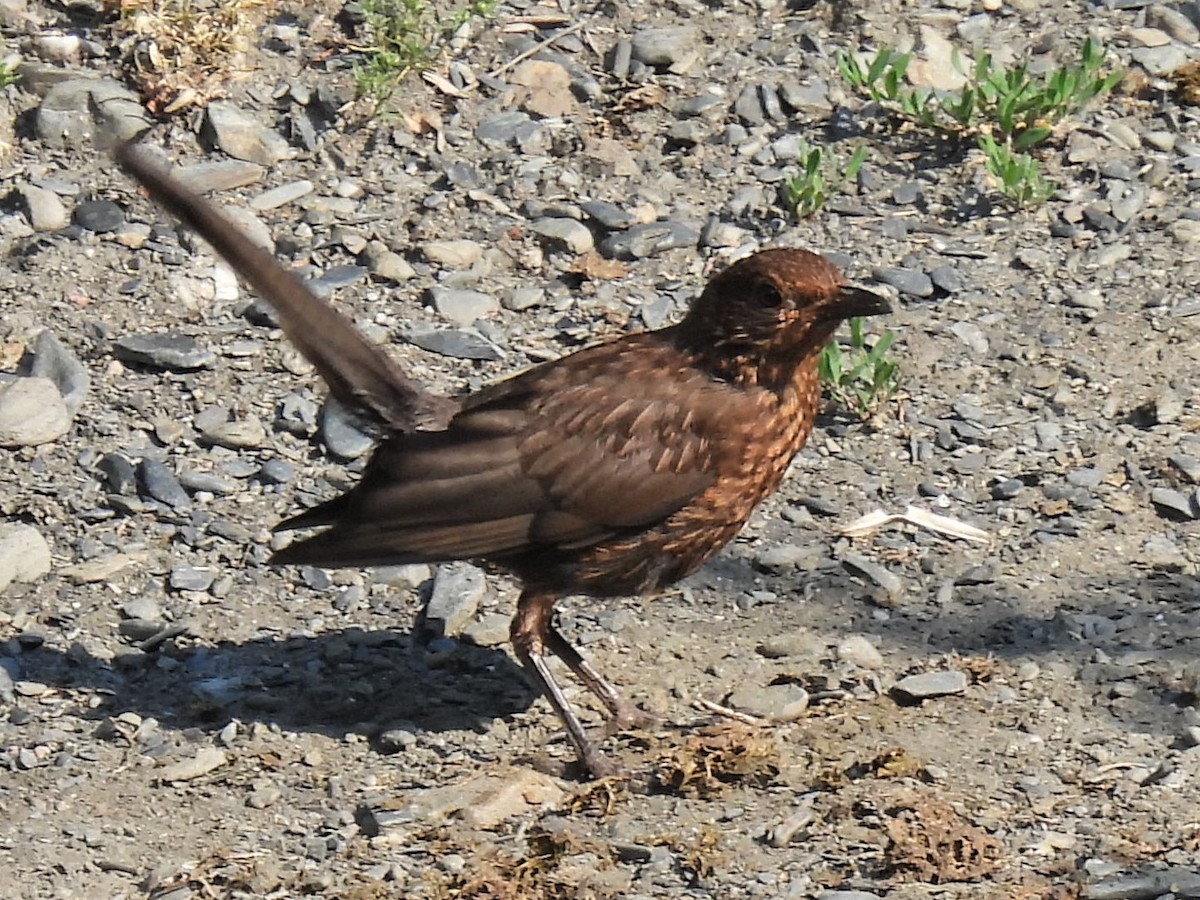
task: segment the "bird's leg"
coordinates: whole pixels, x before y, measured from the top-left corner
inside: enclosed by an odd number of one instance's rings
[[[554,609],[555,595],[544,592],[525,590],[518,601],[518,607],[510,628],[510,635],[514,650],[521,663],[537,683],[564,725],[568,738],[585,769],[593,776],[598,778],[616,774],[616,767],[602,753],[595,743],[588,738],[581,722],[570,706],[546,663],[545,654],[548,645],[552,644],[554,631],[551,625]]]
[[[597,696],[609,711],[615,724],[621,729],[650,726],[656,722],[655,717],[639,708],[623,696],[616,687],[597,672],[588,662],[561,634],[550,621],[547,626],[545,638],[546,647],[563,661],[589,690]]]

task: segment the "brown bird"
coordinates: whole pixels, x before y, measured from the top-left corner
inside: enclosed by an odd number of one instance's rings
[[[160,203],[202,236],[276,309],[284,332],[313,363],[338,401],[377,422],[386,435],[354,489],[276,526],[280,529],[326,527],[274,554],[272,563],[344,567],[467,559],[484,562],[515,575],[523,585],[510,633],[515,653],[559,715],[582,764],[594,777],[615,771],[570,707],[547,664],[546,652],[557,655],[602,702],[621,727],[640,721],[644,715],[596,672],[555,627],[555,602],[564,595],[603,597],[652,593],[690,574],[736,535],[756,505],[775,489],[813,427],[819,396],[817,357],[843,319],[889,312],[882,297],[845,283],[839,271],[819,255],[800,249],[767,249],[735,263],[711,279],[682,322],[659,330],[629,334],[541,365],[458,399],[435,397],[409,380],[341,314],[317,297],[203,199],[184,187],[136,147],[126,144],[115,151],[119,162]]]

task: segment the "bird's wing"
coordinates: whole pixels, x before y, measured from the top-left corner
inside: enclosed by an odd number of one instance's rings
[[[701,413],[697,385],[629,382],[628,373],[589,370],[560,363],[535,370],[472,398],[446,431],[400,436],[380,447],[360,484],[350,494],[283,524],[282,528],[326,524],[332,527],[279,553],[274,561],[337,565],[365,565],[464,558],[495,558],[536,549],[579,550],[624,531],[655,524],[688,504],[714,481],[714,416]]]

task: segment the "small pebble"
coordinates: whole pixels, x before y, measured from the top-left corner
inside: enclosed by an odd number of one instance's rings
[[[908,676],[896,682],[892,689],[892,693],[907,701],[917,701],[947,695],[965,693],[968,683],[966,674],[957,670],[940,671],[924,673]]]

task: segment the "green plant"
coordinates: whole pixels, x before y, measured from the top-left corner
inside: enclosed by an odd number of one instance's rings
[[[10,66],[5,63],[0,62],[0,88],[4,88],[19,82],[20,76]]]
[[[986,157],[989,172],[995,177],[1002,193],[1018,207],[1043,202],[1053,192],[1053,185],[1042,177],[1035,159],[1025,153],[1052,137],[1056,123],[1082,109],[1089,101],[1113,88],[1124,75],[1119,71],[1102,74],[1105,52],[1089,38],[1082,43],[1079,62],[1034,75],[1024,63],[1009,70],[997,67],[989,53],[981,53],[970,71],[964,71],[959,57],[955,56],[955,65],[966,77],[966,83],[958,92],[906,87],[903,78],[912,57],[883,47],[865,67],[855,56],[844,52],[837,57],[841,78],[902,118],[957,140],[974,140]]]
[[[1042,176],[1036,161],[1029,154],[1016,152],[1009,144],[999,144],[986,133],[978,138],[980,148],[984,154],[988,170],[995,180],[1001,192],[1017,207],[1037,205],[1048,199],[1054,193],[1054,185]]]
[[[842,183],[855,177],[866,158],[867,152],[865,145],[858,145],[844,165],[840,167],[835,159],[821,148],[802,143],[799,156],[802,165],[801,172],[784,182],[785,202],[797,218],[804,218],[818,211],[826,202],[829,191],[838,188]]]
[[[895,393],[899,372],[897,364],[886,358],[897,334],[893,331],[887,331],[871,344],[868,343],[862,318],[852,318],[850,322],[850,334],[846,351],[835,339],[823,348],[818,364],[819,378],[828,388],[832,399],[839,405],[854,412],[861,418],[868,418]]]
[[[438,0],[361,0],[360,9],[371,36],[371,43],[364,48],[365,60],[354,69],[355,80],[360,94],[382,102],[388,99],[408,72],[432,65],[443,48],[465,23],[476,17],[487,17],[494,13],[498,0],[468,0],[465,6],[453,11],[446,10],[447,4]]]

